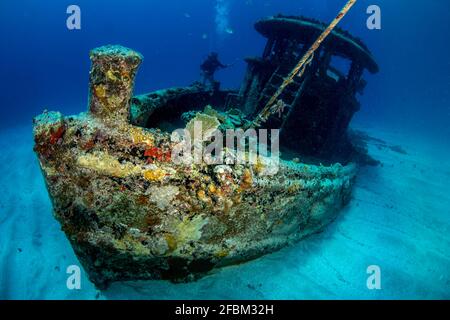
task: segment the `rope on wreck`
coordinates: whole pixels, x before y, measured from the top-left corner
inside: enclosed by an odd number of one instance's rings
[[[358,0],[349,0],[332,22],[329,25],[316,40],[290,73],[284,80],[273,96],[269,100],[250,125],[248,126],[252,128],[257,128],[267,121],[270,116],[276,112],[279,112],[278,106],[284,106],[284,103],[280,100],[276,103],[277,99],[288,85],[292,82],[296,75],[302,77],[305,71],[306,67],[310,64],[313,59],[315,51],[319,48],[322,43],[344,17],[355,3]]]

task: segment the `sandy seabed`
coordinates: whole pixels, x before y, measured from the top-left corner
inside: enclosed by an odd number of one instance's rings
[[[386,144],[376,140],[369,140],[369,153],[383,163],[379,167],[361,167],[351,203],[340,213],[339,218],[322,232],[280,251],[241,265],[224,268],[196,282],[185,284],[174,284],[164,281],[146,281],[113,283],[107,291],[99,291],[89,282],[83,270],[81,290],[69,290],[66,286],[66,267],[79,263],[69,243],[52,214],[52,208],[36,158],[32,150],[33,145],[31,127],[0,130],[0,299],[388,299],[450,299],[450,191],[450,151],[447,144],[440,144],[422,139],[418,140],[402,132],[362,127],[370,136],[384,140]],[[366,285],[367,275],[366,270],[369,265],[378,265],[381,270],[381,290],[369,290]],[[388,145],[401,145],[407,154],[390,149]]]

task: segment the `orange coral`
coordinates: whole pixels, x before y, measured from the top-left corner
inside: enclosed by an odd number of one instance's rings
[[[50,143],[53,144],[57,143],[59,140],[63,135],[65,131],[65,127],[66,126],[62,125],[55,131],[52,130],[50,136]]]
[[[162,162],[169,162],[171,159],[171,152],[169,151],[165,151],[157,147],[152,147],[146,150],[145,149],[144,155],[145,157],[149,157],[148,162],[153,162],[153,160],[156,160]]]
[[[92,139],[90,140],[89,140],[80,148],[83,150],[88,151],[92,149],[94,147],[95,143]]]
[[[241,186],[242,189],[246,189],[250,188],[253,184],[253,179],[251,171],[249,169],[245,169],[242,177]]]

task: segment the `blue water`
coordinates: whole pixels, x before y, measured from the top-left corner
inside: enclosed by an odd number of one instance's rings
[[[450,127],[450,4],[448,0],[420,1],[359,0],[340,26],[364,40],[380,66],[380,73],[374,75],[364,74],[368,83],[363,96],[359,97],[362,106],[352,125],[408,149],[406,157],[372,146],[369,151],[384,162],[384,167],[365,171],[359,178],[355,198],[339,220],[322,233],[298,245],[234,269],[226,269],[208,278],[192,284],[175,285],[164,282],[114,285],[102,298],[433,298],[450,298],[450,205],[447,182],[450,177],[449,149]],[[329,22],[344,4],[345,0],[135,0],[131,1],[103,0],[52,1],[2,0],[0,4],[0,144],[1,148],[0,241],[0,298],[96,298],[96,291],[88,281],[81,291],[69,292],[65,286],[65,265],[77,262],[69,245],[51,215],[51,206],[32,150],[31,119],[45,109],[58,110],[67,115],[86,110],[90,61],[88,55],[90,49],[106,44],[119,44],[135,49],[145,56],[136,78],[135,93],[139,94],[166,87],[187,85],[199,79],[199,65],[210,51],[218,51],[223,63],[234,63],[234,67],[218,72],[217,77],[224,87],[238,87],[246,67],[243,57],[261,54],[266,40],[252,28],[257,19],[279,13],[306,16]],[[385,263],[387,286],[380,291],[369,291],[365,286],[365,265]],[[378,4],[382,11],[382,30],[366,29],[366,7],[371,4]],[[66,25],[66,9],[71,3],[81,7],[81,30],[67,30]]]

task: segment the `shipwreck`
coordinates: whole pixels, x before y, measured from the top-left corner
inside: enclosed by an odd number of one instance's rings
[[[74,116],[64,116],[58,112],[45,112],[34,119],[34,146],[53,206],[55,215],[89,277],[98,287],[103,288],[113,281],[145,279],[164,279],[190,282],[220,267],[249,260],[283,247],[319,230],[335,218],[342,207],[349,201],[358,163],[365,158],[365,151],[353,145],[348,133],[348,125],[360,106],[356,96],[364,89],[363,70],[377,73],[378,67],[365,43],[336,27],[316,51],[298,77],[279,95],[282,105],[256,124],[261,128],[280,128],[281,160],[276,174],[267,176],[264,172],[270,161],[260,156],[254,164],[176,164],[170,159],[173,146],[171,130],[186,127],[194,118],[218,129],[250,127],[292,69],[327,26],[321,22],[301,17],[275,16],[258,21],[254,27],[268,40],[262,56],[247,58],[248,68],[239,90],[221,89],[219,82],[212,91],[197,82],[188,87],[170,88],[133,97],[134,76],[143,58],[140,53],[120,46],[105,46],[90,51],[91,64],[88,111]],[[351,65],[348,73],[344,74],[331,64],[335,56],[347,59]]]

